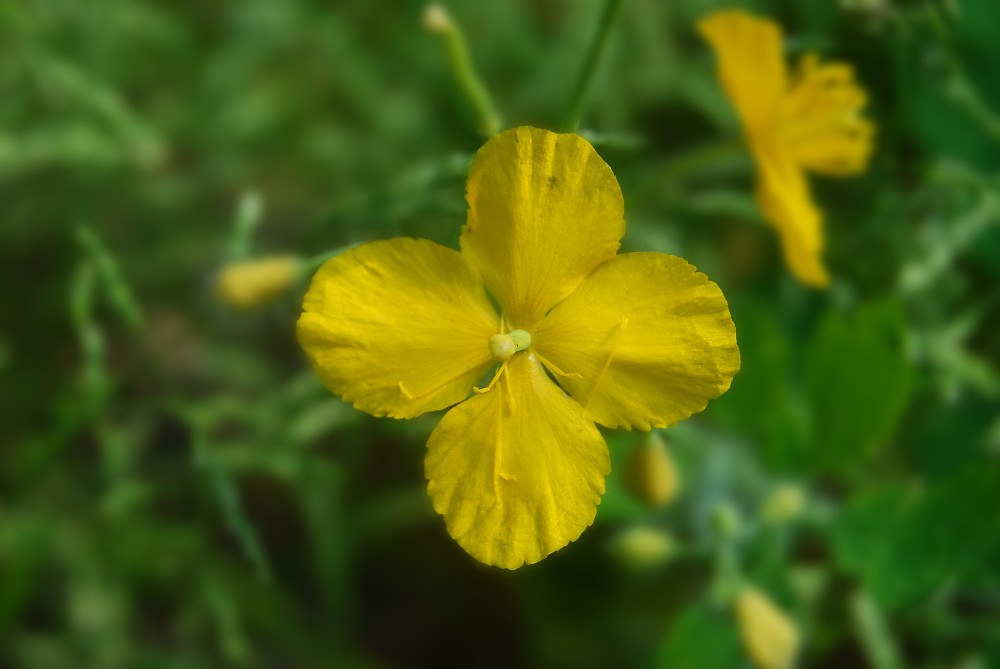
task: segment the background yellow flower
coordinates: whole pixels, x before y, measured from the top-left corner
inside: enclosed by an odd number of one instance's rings
[[[822,258],[824,246],[822,215],[812,200],[804,171],[842,177],[864,171],[872,146],[873,125],[859,116],[867,97],[854,82],[851,67],[838,63],[821,65],[814,54],[805,55],[795,73],[786,73],[780,27],[770,20],[758,18],[737,9],[713,13],[699,22],[699,29],[717,54],[719,77],[740,118],[758,169],[757,199],[763,215],[779,232],[786,263],[801,282],[820,289],[829,283],[829,275]]]

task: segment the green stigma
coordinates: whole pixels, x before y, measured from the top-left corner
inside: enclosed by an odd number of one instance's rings
[[[501,334],[493,335],[489,340],[489,348],[494,358],[504,360],[508,359],[518,352],[528,349],[531,345],[531,334],[524,330],[513,330],[506,334]]]

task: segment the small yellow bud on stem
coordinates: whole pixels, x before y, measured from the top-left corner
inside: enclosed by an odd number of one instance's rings
[[[446,43],[453,73],[458,84],[470,103],[477,118],[477,128],[484,136],[489,137],[497,133],[501,127],[501,121],[488,91],[479,78],[473,66],[464,35],[459,25],[453,21],[443,6],[435,3],[428,6],[423,15],[424,26],[431,32],[441,36]]]
[[[637,570],[649,568],[665,563],[677,554],[678,548],[676,543],[671,535],[659,529],[639,526],[635,526],[626,530],[616,537],[612,546],[613,551],[624,566]]]
[[[745,649],[753,664],[760,669],[789,669],[793,666],[800,642],[798,631],[793,622],[765,595],[754,588],[749,587],[743,589],[734,600],[734,610]]]
[[[234,308],[248,310],[258,307],[275,298],[290,288],[300,275],[301,267],[299,259],[293,256],[279,256],[231,264],[223,268],[216,281],[216,294],[226,304]]]
[[[423,19],[425,28],[431,32],[436,33],[444,33],[451,27],[451,19],[447,12],[443,6],[435,3],[427,6],[424,12]]]
[[[806,496],[801,487],[793,484],[784,484],[775,488],[765,500],[759,512],[761,521],[772,526],[780,526],[785,525],[797,519],[804,511],[806,504]]]
[[[626,464],[625,475],[625,483],[629,492],[646,504],[652,507],[662,507],[677,497],[681,487],[680,475],[666,444],[660,436],[655,433],[650,433],[631,454]]]

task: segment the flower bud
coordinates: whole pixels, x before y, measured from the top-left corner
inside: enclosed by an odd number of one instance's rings
[[[737,537],[741,531],[742,527],[742,519],[739,511],[731,504],[727,502],[720,502],[712,509],[711,516],[711,520],[712,526],[720,538],[724,540],[731,540]]]
[[[435,3],[427,6],[423,15],[423,22],[426,29],[433,33],[443,33],[450,27],[451,23],[450,17],[442,5]]]
[[[891,7],[890,0],[840,0],[840,5],[843,10],[863,14],[884,16],[891,11]]]
[[[252,309],[260,306],[280,295],[291,287],[300,274],[300,262],[295,256],[276,256],[261,259],[231,264],[223,268],[216,281],[216,294],[226,304],[237,309]]]
[[[664,441],[655,433],[650,433],[631,454],[627,462],[624,474],[626,487],[634,496],[651,507],[662,507],[677,497],[681,487],[680,475]]]
[[[784,525],[798,518],[802,513],[806,504],[806,497],[801,487],[793,484],[785,484],[776,487],[764,501],[760,510],[760,520],[766,524],[774,526]]]
[[[636,526],[624,531],[615,538],[612,548],[617,558],[627,567],[639,570],[654,566],[665,562],[675,555],[677,548],[675,541],[671,535],[661,530],[648,527]]]
[[[734,601],[734,611],[745,650],[753,664],[760,669],[790,669],[793,665],[800,643],[798,631],[794,623],[761,592],[749,587],[743,589]]]

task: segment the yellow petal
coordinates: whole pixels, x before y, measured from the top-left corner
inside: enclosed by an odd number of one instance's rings
[[[608,448],[594,424],[583,416],[582,407],[564,394],[547,376],[531,352],[523,352],[510,359],[501,381],[485,394],[478,395],[448,411],[430,437],[425,465],[429,493],[436,511],[443,515],[449,533],[468,553],[481,562],[509,569],[538,561],[578,538],[594,519],[610,466]]]
[[[511,327],[529,329],[551,306],[570,293],[596,265],[616,254],[624,229],[622,194],[612,171],[587,141],[577,135],[556,133],[522,126],[495,136],[478,151],[467,182],[468,218],[460,239],[463,252],[480,269],[487,287],[500,302]]]
[[[647,429],[669,426],[703,409],[709,400],[725,392],[740,365],[734,327],[726,301],[718,287],[683,259],[658,253],[634,253],[620,255],[597,268],[577,290],[548,314],[532,334],[535,351],[560,371],[553,370],[562,386],[587,409],[588,416],[605,426]]]
[[[366,244],[331,259],[317,272],[304,299],[303,312],[298,322],[298,339],[327,388],[372,415],[407,418],[451,405],[465,398],[492,363],[487,341],[499,328],[499,321],[474,270],[458,252],[426,240],[400,238]]]
[[[801,168],[788,156],[779,151],[755,150],[759,174],[757,190],[757,200],[765,219],[778,230],[785,262],[797,278],[806,285],[817,288],[825,288],[829,283],[829,277],[821,257],[824,245],[821,214],[812,202],[807,182]]]
[[[772,125],[787,87],[785,66],[782,51],[782,36],[779,27],[772,21],[758,18],[739,10],[726,10],[711,14],[699,22],[698,29],[716,53],[718,75],[727,94],[737,111],[747,132],[751,136]]]
[[[866,95],[854,82],[851,67],[838,63],[820,65],[814,54],[803,58],[795,80],[783,104],[776,139],[795,162],[812,171],[833,176],[856,174],[865,168],[872,149],[874,126],[859,115],[866,102]]]

